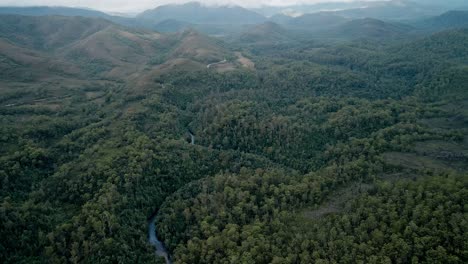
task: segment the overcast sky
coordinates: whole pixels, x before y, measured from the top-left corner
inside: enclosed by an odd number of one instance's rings
[[[171,3],[179,3],[190,2],[190,0],[112,0],[0,0],[0,6],[45,6],[43,5],[53,6],[87,7],[104,11],[119,12],[135,12],[156,7],[156,6]],[[336,2],[351,2],[356,0],[200,0],[197,2],[202,2],[208,4],[235,4],[247,7],[256,7],[262,5],[274,5],[281,6],[302,3]]]

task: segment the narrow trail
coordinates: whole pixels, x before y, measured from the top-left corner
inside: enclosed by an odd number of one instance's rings
[[[64,96],[58,96],[43,98],[32,100],[27,102],[11,103],[13,104],[2,105],[5,107],[12,107],[24,105],[32,104],[46,101],[63,99],[73,96],[71,95],[66,95]]]
[[[207,65],[207,69],[210,69],[211,67],[219,64],[223,64],[227,62],[227,61],[225,58],[224,60],[214,63],[209,64]]]

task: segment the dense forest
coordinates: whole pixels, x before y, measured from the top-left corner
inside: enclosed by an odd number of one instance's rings
[[[100,19],[49,16],[41,18],[0,15],[0,263],[164,263],[164,259],[156,257],[147,237],[148,221],[155,212],[158,237],[165,245],[174,263],[468,263],[468,28],[459,28],[408,36],[389,40],[366,38],[327,41],[314,39],[285,42],[222,42],[192,30],[171,34],[128,28]]]

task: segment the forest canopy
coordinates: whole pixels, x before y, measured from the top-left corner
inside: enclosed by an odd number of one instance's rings
[[[154,216],[157,236],[175,263],[468,263],[468,30],[464,28],[404,35],[389,39],[372,37],[345,39],[297,39],[293,41],[249,42],[226,42],[205,35],[193,29],[171,34],[127,27],[102,19],[79,17],[31,17],[0,15],[0,238],[0,263],[164,263],[148,240],[148,223]],[[366,20],[360,22],[395,30],[403,28]],[[271,24],[254,30],[276,29],[275,34],[284,32]]]

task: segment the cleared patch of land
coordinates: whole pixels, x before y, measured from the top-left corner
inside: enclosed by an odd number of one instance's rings
[[[332,193],[328,196],[329,198],[316,208],[303,211],[303,216],[307,219],[318,219],[322,217],[326,216],[330,214],[339,213],[343,211],[346,203],[351,200],[352,200],[357,196],[370,190],[374,186],[370,184],[359,183],[355,183],[340,189]]]
[[[393,152],[387,152],[382,155],[384,160],[388,165],[418,170],[426,169],[437,170],[449,170],[454,169],[450,165],[445,162],[430,157],[424,156],[419,155],[415,153]]]
[[[461,115],[456,115],[458,116],[450,117],[442,117],[423,119],[419,122],[424,125],[432,128],[445,129],[457,129],[464,128],[467,126],[465,118]]]
[[[238,58],[237,61],[244,67],[248,69],[253,70],[255,69],[255,63],[251,60],[247,58],[240,52],[236,52],[235,54]]]
[[[212,67],[219,73],[222,73],[232,71],[236,69],[235,65],[233,63],[229,63],[230,62],[226,63],[218,64]]]
[[[468,158],[468,151],[467,138],[462,142],[453,142],[438,140],[433,140],[421,142],[417,142],[415,145],[415,151],[419,154],[445,160],[453,160],[451,161],[459,160],[463,160]]]

